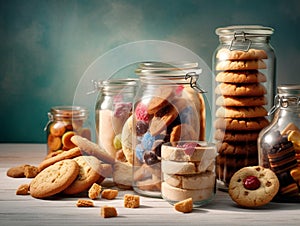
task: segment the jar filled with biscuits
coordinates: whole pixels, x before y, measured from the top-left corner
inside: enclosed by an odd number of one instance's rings
[[[260,132],[258,141],[259,157],[259,164],[265,168],[269,168],[274,171],[278,178],[280,183],[280,187],[277,195],[275,199],[286,202],[300,202],[300,84],[295,84],[293,85],[281,85],[277,87],[277,95],[275,96],[274,105],[269,111],[270,115],[274,113],[274,117],[270,125],[268,126]]]
[[[268,125],[271,118],[267,115],[267,111],[273,104],[273,100],[276,81],[275,69],[276,65],[276,59],[274,51],[270,43],[270,38],[274,31],[269,27],[246,25],[248,26],[229,26],[216,29],[216,33],[219,37],[219,45],[214,53],[213,60],[214,84],[214,120],[213,133],[218,152],[217,163],[217,170],[218,188],[226,190],[233,174],[238,170],[244,167],[258,164],[258,156],[257,139],[260,131]]]
[[[79,106],[56,106],[51,108],[48,114],[49,121],[45,129],[47,132],[47,147],[49,155],[54,155],[60,153],[60,152],[69,150],[77,146],[71,141],[71,137],[76,134],[91,140],[91,128],[88,116],[89,116],[89,112],[86,108]]]
[[[139,76],[140,85],[134,102],[132,136],[132,149],[133,157],[132,161],[133,167],[133,187],[135,191],[143,195],[154,197],[161,197],[161,147],[163,143],[184,140],[205,140],[205,103],[202,89],[197,85],[197,80],[202,70],[198,67],[198,63],[170,63],[146,62],[140,64],[135,73]]]
[[[131,146],[131,141],[129,145],[122,141],[122,131],[125,124],[128,119],[132,113],[132,106],[138,83],[137,79],[111,79],[103,81],[98,82],[99,95],[96,104],[96,122],[97,142],[101,148],[102,148],[114,158],[122,161],[127,158],[124,155],[123,151],[127,146]]]

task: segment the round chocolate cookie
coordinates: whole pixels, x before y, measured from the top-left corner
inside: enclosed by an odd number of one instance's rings
[[[279,181],[275,173],[271,170],[267,168],[264,168],[260,166],[253,166],[249,167],[245,167],[239,170],[232,176],[230,181],[228,190],[229,194],[233,201],[234,201],[239,205],[245,207],[250,207],[250,208],[262,206],[268,203],[274,198],[277,193],[279,189]]]

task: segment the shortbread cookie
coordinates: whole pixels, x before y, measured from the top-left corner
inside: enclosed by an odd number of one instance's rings
[[[100,177],[99,171],[101,171],[101,163],[96,157],[92,156],[81,156],[74,158],[74,159],[80,167],[80,171],[75,181],[63,191],[66,194],[70,195],[77,194],[84,191],[88,189],[96,182],[97,182]]]
[[[80,150],[92,156],[94,156],[98,158],[100,160],[106,163],[113,164],[115,161],[115,159],[109,154],[104,150],[100,148],[100,146],[85,138],[78,135],[74,135],[73,137],[72,135],[71,141],[78,146]]]
[[[266,82],[267,80],[265,75],[257,70],[247,70],[243,71],[238,70],[240,71],[222,71],[218,73],[215,80],[218,82],[231,83],[255,83]]]
[[[30,186],[30,193],[32,197],[39,198],[45,198],[56,194],[61,192],[71,185],[77,177],[79,173],[80,168],[76,161],[72,159],[66,159],[55,163],[46,168],[42,171],[31,181]]]
[[[162,182],[162,186],[161,191],[163,195],[163,198],[170,201],[180,201],[184,200],[188,198],[192,198],[193,202],[205,200],[209,200],[213,195],[213,190],[212,188],[200,189],[183,189],[171,186],[167,183],[166,182]]]
[[[228,83],[220,83],[215,89],[215,93],[220,95],[227,96],[248,96],[246,97],[253,96],[262,96],[266,94],[267,93],[266,89],[262,84],[258,83],[248,84]]]
[[[232,177],[230,181],[228,190],[229,194],[233,201],[235,201],[238,205],[246,207],[255,207],[262,206],[270,202],[274,198],[277,193],[279,189],[279,181],[275,173],[271,170],[267,168],[264,168],[260,166],[253,166],[251,167],[245,167],[237,171]]]
[[[216,105],[221,106],[225,106],[244,107],[259,106],[266,105],[267,103],[267,98],[264,96],[250,96],[252,97],[244,96],[219,96],[216,100]]]
[[[251,70],[262,69],[266,69],[266,63],[262,60],[249,60],[241,61],[243,60],[238,61],[234,61],[227,60],[223,61],[220,61],[216,66],[216,70]]]
[[[212,189],[215,184],[215,173],[213,172],[205,172],[203,173],[188,175],[168,174],[164,174],[163,176],[163,180],[170,185],[174,187],[176,187],[184,189],[201,189],[210,188]]]
[[[219,141],[234,142],[241,142],[252,141],[256,141],[258,137],[259,133],[259,131],[233,131],[218,129],[215,131],[215,135],[214,138]]]
[[[249,131],[250,130],[260,130],[269,125],[269,121],[264,117],[261,117],[257,118],[218,118],[215,120],[214,125],[216,129],[231,130]]]
[[[71,159],[75,157],[77,157],[81,155],[81,152],[78,146],[67,151],[63,151],[63,152],[53,157],[46,159],[40,163],[38,167],[39,171],[41,171],[47,167],[55,163],[65,159]]]
[[[219,117],[240,118],[254,118],[263,117],[267,116],[267,112],[265,108],[261,106],[258,106],[254,107],[219,107],[216,112],[216,116]]]
[[[227,48],[223,48],[219,49],[216,55],[216,58],[220,60],[250,60],[263,59],[267,59],[268,57],[266,51],[261,49],[249,49],[248,51],[236,50],[231,50]]]

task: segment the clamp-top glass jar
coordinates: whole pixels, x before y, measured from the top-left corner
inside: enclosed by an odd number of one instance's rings
[[[280,188],[276,198],[280,201],[296,202],[300,202],[300,181],[299,177],[300,173],[300,84],[295,85],[282,85],[278,86],[274,106],[270,111],[270,115],[275,112],[273,120],[270,125],[260,132],[258,141],[259,155],[259,165],[272,169],[276,174],[280,183]]]
[[[162,143],[183,140],[205,140],[205,105],[202,91],[196,84],[198,78],[202,70],[198,68],[198,63],[171,64],[154,62],[140,64],[136,72],[140,79],[140,86],[134,102],[133,123],[133,185],[134,190],[139,193],[144,195],[156,197],[161,197],[161,147]]]
[[[126,121],[130,116],[132,112],[132,108],[134,97],[136,92],[137,84],[137,79],[111,79],[109,80],[101,81],[96,84],[99,91],[99,94],[96,105],[96,120],[97,142],[101,147],[113,157],[117,158],[117,152],[122,149],[121,135],[123,127]]]
[[[83,107],[79,106],[55,106],[57,107],[52,107],[48,113],[49,121],[45,129],[47,132],[47,142],[48,154],[54,154],[58,151],[65,151],[75,147],[70,138],[75,134],[80,135],[90,140],[91,140],[91,136],[90,123],[88,119],[89,114],[87,109]]]
[[[216,33],[219,37],[220,43],[215,52],[213,57],[214,87],[215,85],[214,100],[214,137],[217,147],[218,152],[217,163],[217,175],[219,188],[226,190],[231,177],[239,169],[246,166],[258,164],[257,141],[259,131],[269,124],[267,115],[267,111],[273,104],[274,91],[276,83],[275,78],[275,74],[276,60],[274,51],[269,42],[273,32],[272,28],[260,26],[230,26],[216,29]]]

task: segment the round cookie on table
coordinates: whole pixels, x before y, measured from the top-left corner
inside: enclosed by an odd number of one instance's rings
[[[228,190],[229,194],[233,201],[237,203],[239,206],[251,208],[259,207],[267,204],[274,198],[278,191],[280,186],[279,181],[275,173],[271,170],[267,168],[260,166],[250,166],[248,167],[244,167],[239,170],[232,176],[230,181]]]

